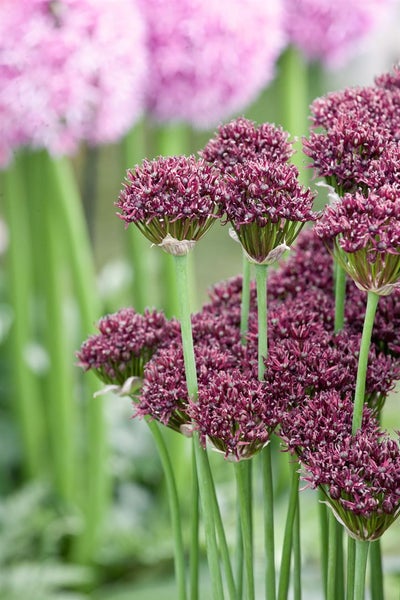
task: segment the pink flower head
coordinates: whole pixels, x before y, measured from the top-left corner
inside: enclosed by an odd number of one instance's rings
[[[104,383],[123,385],[126,380],[131,377],[142,378],[145,365],[157,349],[170,340],[173,330],[162,313],[155,311],[146,310],[143,316],[130,308],[125,308],[114,314],[108,315],[102,318],[97,325],[99,333],[88,338],[83,344],[77,355],[80,365],[85,371],[93,370]]]
[[[239,117],[226,124],[219,127],[218,132],[206,145],[200,154],[207,161],[213,164],[224,172],[231,172],[233,165],[262,157],[270,161],[287,161],[293,153],[292,145],[288,141],[289,134],[281,128],[269,123],[264,123],[258,126],[253,122],[243,117]]]
[[[224,206],[227,218],[231,223],[243,248],[252,261],[260,263],[271,263],[276,260],[281,249],[287,249],[293,242],[304,224],[308,221],[315,220],[316,216],[312,211],[314,196],[312,192],[299,184],[298,171],[294,165],[278,162],[270,162],[261,157],[256,161],[248,161],[243,164],[237,163],[226,178],[226,190]]]
[[[379,87],[392,91],[397,93],[400,92],[400,64],[396,64],[393,68],[393,72],[385,73],[375,78],[375,84]]]
[[[75,151],[80,141],[84,140],[93,145],[117,140],[131,127],[142,111],[147,58],[144,42],[144,23],[134,0],[3,0],[0,4],[0,123],[0,165],[7,163],[13,151],[22,145],[47,149],[54,154],[68,154]]]
[[[359,193],[345,195],[341,200],[327,207],[322,218],[315,227],[316,234],[326,243],[329,249],[333,243],[332,252],[346,271],[353,279],[360,290],[375,292],[380,295],[389,295],[398,284],[400,276],[400,187],[387,185],[370,192],[366,198]]]
[[[153,243],[172,253],[181,252],[173,241],[186,241],[192,245],[201,238],[220,214],[219,204],[224,189],[218,171],[203,160],[193,157],[179,156],[175,157],[160,157],[152,161],[144,160],[142,164],[127,172],[127,179],[116,206],[121,209],[120,218],[128,224],[133,222],[143,234]],[[184,254],[190,249],[182,246]]]
[[[329,0],[284,0],[285,14],[285,28],[290,42],[301,50],[307,59],[313,61],[320,61],[330,68],[338,67],[356,52],[361,42],[377,27],[392,5],[392,0],[340,0],[333,3]]]
[[[240,0],[176,0],[166,2],[162,0],[141,0],[142,9],[147,21],[148,43],[152,75],[149,81],[147,104],[150,115],[160,121],[185,121],[198,128],[214,127],[218,122],[241,110],[252,101],[272,78],[276,60],[283,45],[283,37],[281,23],[281,3],[276,0],[248,0],[244,3]]]

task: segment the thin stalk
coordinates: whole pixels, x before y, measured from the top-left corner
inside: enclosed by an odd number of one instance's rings
[[[364,402],[369,350],[375,315],[379,299],[379,296],[373,292],[368,292],[367,303],[360,349],[355,392],[353,417],[352,424],[352,433],[355,434],[357,430],[361,428]]]
[[[336,524],[337,522],[331,510],[328,515],[329,535],[328,561],[327,580],[327,600],[336,600],[336,584],[337,552],[336,553],[337,543],[337,529]]]
[[[335,308],[334,325],[335,333],[343,329],[344,323],[345,294],[346,290],[346,274],[344,270],[336,260],[334,263],[335,273]]]
[[[246,337],[248,330],[248,324],[250,304],[250,291],[251,269],[251,265],[243,252],[243,274],[242,285],[241,306],[241,310],[240,331],[242,344],[245,345],[246,343]]]
[[[292,465],[292,479],[287,512],[283,542],[279,581],[278,594],[278,600],[287,600],[289,587],[290,573],[290,567],[292,550],[293,534],[293,528],[298,507],[299,466],[296,460]]]
[[[63,224],[63,235],[65,236],[67,256],[79,307],[82,331],[85,335],[92,329],[94,320],[100,316],[101,310],[98,298],[93,257],[76,182],[69,162],[65,159],[52,160],[47,156],[47,162],[54,189],[54,198],[51,199],[58,214],[59,222]],[[83,482],[86,486],[84,511],[85,515],[85,530],[78,539],[75,551],[78,558],[85,561],[90,560],[96,548],[97,536],[109,499],[109,484],[107,472],[104,468],[106,457],[105,427],[103,413],[103,405],[100,399],[92,400],[93,393],[98,389],[98,382],[94,376],[90,377],[86,376],[84,384],[86,390],[88,401],[84,406],[85,416],[86,459],[85,463],[86,471]]]
[[[301,565],[301,541],[300,518],[300,509],[299,494],[297,494],[297,507],[295,515],[293,533],[293,596],[294,600],[301,600],[302,595],[301,574],[302,570]]]
[[[258,378],[260,381],[264,381],[265,366],[264,361],[267,357],[268,352],[267,325],[267,281],[268,269],[267,265],[255,264],[256,277],[257,299],[258,323]]]
[[[254,600],[255,596],[253,556],[253,545],[251,504],[251,489],[249,486],[249,473],[250,463],[247,461],[240,461],[234,465],[236,480],[236,486],[240,517],[243,543],[244,561],[246,569],[246,584],[247,600]]]
[[[349,536],[348,539],[347,565],[347,571],[346,594],[346,600],[354,600],[355,568],[356,543],[354,539]]]
[[[198,600],[199,596],[199,487],[197,475],[196,458],[195,450],[194,446],[195,440],[193,440],[192,449],[192,499],[191,522],[191,534],[190,557],[190,600]]]
[[[14,391],[14,405],[16,410],[23,451],[23,464],[24,474],[29,478],[42,478],[45,473],[45,456],[43,410],[38,382],[35,376],[26,363],[25,354],[29,344],[32,340],[31,305],[33,294],[33,286],[32,275],[33,271],[31,243],[29,232],[26,196],[22,184],[23,174],[17,158],[3,175],[3,204],[10,234],[7,269],[9,297],[14,313],[14,318],[10,339],[10,350]]]
[[[339,522],[336,522],[336,578],[337,582],[336,589],[336,600],[342,600],[345,596],[344,567],[343,544],[343,534],[344,530],[342,526]]]
[[[262,466],[263,493],[264,499],[264,540],[266,569],[265,576],[266,600],[275,600],[276,594],[275,556],[274,510],[273,493],[273,483],[272,470],[271,449],[270,444],[268,444],[261,454]]]
[[[370,544],[370,573],[371,600],[384,600],[384,591],[383,578],[382,561],[380,540],[378,539]]]
[[[237,600],[242,600],[243,596],[243,569],[244,557],[243,540],[242,529],[241,525],[240,512],[238,508],[236,531],[236,555],[235,559],[236,569],[236,584]]]
[[[365,600],[365,579],[368,553],[370,542],[357,540],[356,543],[355,569],[354,592],[354,600]]]
[[[324,596],[327,597],[327,584],[328,562],[328,522],[329,516],[325,502],[326,497],[323,491],[319,487],[318,492],[318,508],[320,528],[320,551],[322,575],[322,581]]]
[[[147,423],[153,436],[160,458],[164,472],[170,509],[171,519],[174,541],[174,550],[175,570],[178,592],[178,600],[186,600],[186,587],[185,560],[179,502],[174,474],[174,472],[166,444],[158,425],[155,421],[148,420]]]

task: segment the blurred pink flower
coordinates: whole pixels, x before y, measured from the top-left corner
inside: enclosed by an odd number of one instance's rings
[[[330,0],[284,0],[285,10],[285,27],[290,42],[301,50],[307,59],[320,61],[329,67],[338,67],[357,50],[359,43],[378,27],[381,21],[393,4],[393,0],[338,0],[334,2]]]
[[[82,139],[92,144],[114,141],[126,132],[140,115],[143,104],[144,81],[146,73],[146,52],[144,42],[144,23],[134,0],[13,0],[1,0],[0,10],[0,166],[10,159],[12,151],[21,145],[46,148],[54,154],[72,153]]]
[[[175,0],[168,2],[161,0],[140,0],[148,25],[148,43],[152,76],[149,83],[148,96],[148,109],[151,116],[160,121],[186,121],[198,128],[213,127],[253,101],[266,84],[272,79],[276,60],[284,42],[282,28],[281,0]]]

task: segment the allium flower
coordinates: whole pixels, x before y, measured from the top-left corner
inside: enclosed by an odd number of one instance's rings
[[[341,0],[333,4],[330,0],[284,0],[285,13],[285,26],[290,42],[299,48],[309,60],[317,60],[332,68],[340,66],[356,51],[359,44],[375,29],[385,15],[392,4],[391,0],[382,1],[378,0]]]
[[[144,160],[142,164],[127,172],[127,179],[116,206],[121,209],[120,218],[128,224],[133,222],[143,234],[153,243],[160,246],[167,252],[174,254],[186,254],[190,249],[206,232],[220,215],[219,205],[223,191],[223,186],[218,171],[201,159],[197,160],[194,156],[179,156],[175,157],[160,157],[152,161]]]
[[[332,186],[341,195],[346,192],[367,188],[371,183],[368,170],[371,161],[381,156],[387,143],[387,137],[376,128],[350,117],[340,117],[326,133],[311,133],[308,139],[303,139],[303,152],[312,159],[311,165],[314,169],[317,176],[324,177],[327,183]]]
[[[199,128],[213,127],[220,121],[241,110],[252,101],[273,77],[276,60],[284,43],[281,24],[281,3],[276,0],[248,0],[244,3],[240,0],[177,0],[166,2],[162,0],[141,0],[142,9],[147,21],[148,43],[152,75],[149,81],[147,106],[151,117],[161,121],[185,121]]]
[[[321,487],[336,517],[346,528],[352,537],[363,540],[377,540],[400,514],[400,445],[379,429],[378,423],[366,407],[363,412],[363,424],[356,434],[352,436],[352,411],[353,405],[350,399],[341,397],[335,392],[327,392],[321,394],[298,409],[289,413],[282,427],[281,435],[291,451],[296,452],[305,470],[304,479],[314,487]]]
[[[208,438],[216,449],[223,453],[228,460],[235,461],[251,458],[268,443],[270,434],[277,425],[279,411],[273,402],[265,402],[265,384],[259,382],[256,378],[252,379],[238,370],[233,369],[229,371],[222,371],[210,374],[205,385],[199,386],[199,397],[196,403],[191,402],[188,411],[193,421],[193,427],[199,431],[201,444],[205,447]]]
[[[144,367],[157,349],[168,342],[174,333],[174,326],[168,322],[162,313],[148,310],[142,315],[129,308],[125,308],[114,314],[108,315],[102,318],[97,326],[100,333],[89,337],[83,344],[77,355],[80,365],[85,371],[92,370],[104,383],[121,386],[130,378],[139,379],[143,377]]]
[[[369,189],[373,189],[378,188],[384,185],[395,185],[400,186],[400,145],[396,142],[386,143],[385,148],[379,157],[370,161],[368,165],[366,165],[365,180],[367,182]]]
[[[398,138],[400,131],[400,95],[389,90],[373,86],[348,88],[338,92],[332,92],[314,100],[310,107],[312,124],[314,128],[319,127],[329,130],[336,125],[337,121],[341,119],[354,119],[354,121],[373,128],[388,137]]]
[[[394,65],[392,73],[385,73],[375,78],[375,84],[379,87],[395,92],[400,92],[400,64],[396,64],[398,65]]]
[[[243,163],[249,160],[255,160],[259,157],[263,157],[267,160],[286,162],[293,153],[292,145],[288,141],[289,134],[281,128],[269,123],[264,123],[258,126],[253,122],[243,117],[239,117],[226,124],[219,127],[216,135],[206,145],[200,153],[203,158],[217,167],[223,172],[231,172],[234,165],[238,163]]]
[[[327,207],[322,218],[315,227],[316,234],[326,243],[342,266],[355,282],[359,289],[373,292],[379,295],[385,295],[390,294],[398,283],[400,275],[400,190],[398,186],[383,186],[377,190],[369,193],[366,198],[359,193],[345,195],[341,201]]]
[[[92,144],[115,141],[130,128],[142,111],[147,58],[146,58],[144,23],[134,0],[43,0],[25,1],[3,0],[0,4],[0,123],[0,165],[5,165],[14,150],[23,145],[47,149],[54,154],[67,154],[75,151],[80,141],[84,140]]]
[[[256,161],[248,161],[243,164],[236,164],[226,179],[226,191],[224,203],[224,210],[245,252],[252,262],[270,264],[279,258],[283,251],[289,248],[306,222],[316,219],[316,214],[312,212],[313,194],[310,190],[302,187],[298,181],[298,172],[295,166],[278,162],[270,162],[261,158]]]

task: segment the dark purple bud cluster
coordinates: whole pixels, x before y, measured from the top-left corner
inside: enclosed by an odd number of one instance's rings
[[[315,227],[316,234],[331,248],[334,255],[359,288],[365,291],[372,291],[380,295],[386,295],[391,293],[398,281],[400,274],[400,186],[383,186],[375,191],[371,191],[366,198],[361,193],[347,194],[339,201],[327,207],[324,214]]]
[[[363,540],[373,540],[379,538],[400,514],[400,451],[399,444],[382,431],[369,410],[364,408],[362,428],[352,436],[352,401],[334,391],[321,393],[290,413],[281,428],[281,435],[290,451],[297,454],[305,471],[304,478],[313,487],[321,487],[335,515],[344,525],[351,536]]]
[[[127,179],[116,206],[121,209],[120,218],[128,224],[133,222],[152,243],[159,245],[168,235],[177,240],[198,241],[220,215],[220,204],[224,191],[224,185],[217,170],[201,159],[197,159],[193,156],[178,156],[176,157],[160,157],[154,160],[144,160],[142,164],[127,172]]]
[[[143,315],[137,313],[131,308],[125,308],[114,314],[108,315],[102,318],[97,326],[100,333],[89,337],[83,344],[77,355],[79,364],[85,371],[94,370],[98,377],[105,383],[122,385],[129,377],[142,377],[145,365],[158,348],[169,343],[174,329],[161,312],[153,311],[147,309]]]
[[[206,145],[200,154],[207,161],[215,165],[224,173],[230,173],[234,165],[262,157],[269,161],[277,161],[284,162],[288,160],[293,153],[292,145],[288,141],[289,134],[281,128],[269,123],[264,123],[258,126],[253,121],[240,117],[219,127],[218,132]]]

